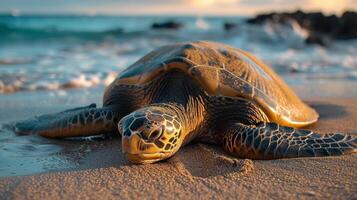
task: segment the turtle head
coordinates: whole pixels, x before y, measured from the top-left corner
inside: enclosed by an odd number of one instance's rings
[[[118,125],[122,138],[122,151],[130,162],[141,164],[152,163],[169,158],[177,152],[182,143],[181,124],[175,116],[166,112],[164,108],[156,108],[149,107],[140,109],[132,113],[121,119]]]

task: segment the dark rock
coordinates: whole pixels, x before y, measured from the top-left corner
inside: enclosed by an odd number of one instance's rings
[[[341,39],[350,39],[357,38],[357,13],[355,12],[345,12],[340,19],[341,23],[341,28],[337,31],[336,38]]]
[[[228,31],[238,28],[238,24],[234,23],[226,22],[223,26],[224,30]]]
[[[182,24],[172,21],[166,21],[168,22],[157,23],[153,23],[151,26],[152,29],[172,29],[176,30],[181,28],[182,26]]]
[[[310,33],[310,35],[305,39],[305,43],[310,44],[317,44],[323,46],[327,46],[330,42],[331,40],[332,39],[327,36],[322,34],[314,33]]]
[[[247,20],[247,23],[252,24],[262,24],[267,22],[271,22],[275,23],[284,24],[288,23],[292,21],[296,21],[302,28],[308,30],[310,34],[306,40],[307,43],[313,43],[322,45],[328,43],[326,42],[332,39],[353,39],[357,38],[357,13],[349,11],[344,13],[340,18],[335,15],[325,16],[323,13],[319,12],[304,13],[303,11],[298,11],[290,13],[275,13],[261,14]]]

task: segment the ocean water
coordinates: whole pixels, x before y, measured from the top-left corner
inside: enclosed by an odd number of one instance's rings
[[[225,43],[251,52],[272,67],[290,84],[296,84],[314,79],[325,81],[332,79],[340,79],[357,80],[357,40],[341,41],[332,42],[326,47],[305,44],[306,32],[294,24],[283,26],[268,24],[261,26],[248,25],[245,23],[246,17],[156,17],[144,16],[138,17],[104,16],[0,16],[0,93],[7,93],[38,90],[65,90],[69,88],[88,88],[100,85],[104,86],[109,84],[120,72],[145,54],[158,47],[170,43],[197,40],[211,40]],[[150,25],[155,22],[163,22],[167,20],[174,20],[185,25],[181,30],[152,30]],[[238,23],[238,27],[230,31],[225,31],[222,25],[226,22]]]

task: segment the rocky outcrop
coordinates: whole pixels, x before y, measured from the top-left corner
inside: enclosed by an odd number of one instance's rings
[[[331,15],[327,16],[320,12],[307,13],[300,11],[290,13],[275,13],[261,14],[247,20],[247,23],[252,24],[262,24],[268,22],[283,24],[288,23],[292,20],[296,21],[303,29],[308,30],[310,34],[306,39],[306,43],[314,43],[323,44],[325,40],[332,39],[357,39],[357,13],[349,11],[344,13],[339,17],[335,15]]]

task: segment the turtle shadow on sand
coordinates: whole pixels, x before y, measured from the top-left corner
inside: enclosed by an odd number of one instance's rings
[[[164,165],[171,168],[171,167],[179,173],[191,179],[192,177],[203,178],[222,175],[220,176],[238,172],[244,174],[251,173],[254,169],[254,165],[252,161],[248,159],[239,159],[229,156],[221,149],[215,146],[198,143],[190,144],[182,148],[172,157],[154,164],[144,165],[137,165],[132,163],[127,160],[122,152],[121,145],[121,139],[119,139],[114,142],[107,141],[107,148],[92,152],[86,155],[86,157],[82,160],[80,170],[113,167],[121,170],[124,167],[142,167],[158,165]]]
[[[348,111],[342,106],[334,104],[322,102],[307,102],[308,104],[309,105],[315,109],[319,114],[319,118],[322,119],[331,119],[340,118],[346,116],[348,113]]]
[[[233,173],[237,173],[248,174],[254,170],[254,165],[252,160],[246,159],[239,159],[232,157],[228,155],[221,149],[219,147],[208,145],[197,143],[199,144],[190,145],[186,146],[179,151],[176,155],[167,161],[169,164],[173,164],[176,168],[178,172],[184,175],[192,177],[201,178],[205,178],[217,176],[224,176]]]

